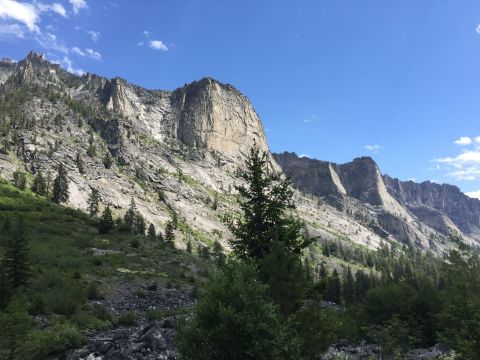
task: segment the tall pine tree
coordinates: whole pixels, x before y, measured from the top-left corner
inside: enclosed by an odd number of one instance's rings
[[[241,175],[247,185],[236,186],[240,196],[239,205],[244,217],[235,219],[227,218],[227,225],[237,239],[231,242],[233,250],[240,258],[257,261],[261,260],[269,254],[274,243],[278,242],[282,244],[286,252],[298,256],[309,243],[300,234],[303,224],[289,213],[295,209],[292,199],[293,194],[290,188],[290,182],[279,173],[269,172],[266,152],[261,153],[257,146],[252,146],[246,164],[246,171]]]
[[[31,274],[29,263],[28,248],[28,242],[25,235],[24,223],[23,218],[19,217],[16,220],[13,235],[7,242],[4,257],[2,263],[3,272],[5,273],[5,278],[8,286],[13,291],[19,287],[27,285]]]
[[[35,177],[31,188],[32,192],[36,193],[38,195],[43,196],[47,196],[48,192],[46,180],[41,171],[38,171],[38,172]]]
[[[69,183],[67,171],[64,165],[60,164],[58,167],[57,175],[54,181],[53,188],[52,200],[55,204],[59,204],[68,201],[69,197]]]
[[[94,217],[98,214],[99,210],[100,194],[98,190],[94,188],[92,188],[89,197],[87,201],[89,215],[93,217]]]

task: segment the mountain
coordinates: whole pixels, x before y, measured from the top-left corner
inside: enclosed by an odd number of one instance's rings
[[[70,193],[69,205],[85,211],[90,190],[99,189],[102,206],[111,206],[116,216],[123,216],[132,198],[148,222],[161,229],[175,212],[185,226],[178,230],[177,247],[185,247],[187,240],[193,238],[198,246],[209,246],[215,239],[228,246],[229,233],[221,220],[222,214],[237,211],[235,185],[241,181],[237,174],[242,170],[249,149],[254,144],[267,153],[271,169],[277,171],[281,169],[291,178],[298,189],[295,194],[299,214],[305,222],[308,233],[320,241],[346,240],[375,249],[385,239],[409,244],[441,253],[449,247],[445,239],[450,230],[459,231],[469,243],[480,241],[478,220],[479,202],[468,198],[453,187],[423,184],[403,183],[382,175],[372,158],[363,157],[344,165],[298,157],[290,153],[270,155],[262,123],[249,100],[232,86],[207,77],[171,91],[145,89],[120,78],[109,79],[93,74],[75,75],[46,60],[42,54],[31,52],[24,60],[17,62],[5,59],[0,62],[0,132],[2,143],[0,158],[0,174],[10,180],[17,169],[28,172],[30,179],[37,171],[54,174],[59,163],[63,163],[68,170]],[[113,158],[113,166],[106,166],[104,159],[109,156]]]
[[[379,234],[390,235],[401,241],[413,241],[422,247],[429,248],[438,246],[430,240],[436,232],[446,236],[453,230],[463,234],[464,238],[472,243],[478,243],[480,239],[480,201],[466,196],[457,187],[445,184],[441,185],[426,181],[420,184],[410,181],[404,182],[382,174],[373,159],[369,157],[356,158],[351,163],[339,164],[297,156],[293,153],[285,152],[281,154],[274,154],[274,158],[299,190],[319,197],[340,209],[346,209],[353,203],[355,209],[367,209],[372,216],[371,225]]]
[[[25,237],[29,242],[32,283],[28,293],[31,316],[11,316],[35,325],[26,343],[27,358],[102,359],[136,358],[141,359],[176,358],[175,331],[177,320],[191,313],[196,301],[197,289],[205,283],[212,258],[223,258],[219,244],[228,252],[232,236],[223,222],[224,214],[239,213],[237,186],[243,181],[241,175],[250,147],[255,144],[267,155],[269,171],[281,171],[292,180],[296,213],[304,222],[304,235],[314,239],[301,258],[319,293],[304,303],[324,307],[330,315],[351,316],[351,312],[340,311],[340,299],[326,297],[321,287],[337,285],[339,295],[351,274],[353,296],[359,301],[365,297],[369,288],[378,284],[399,285],[402,291],[385,298],[397,301],[399,309],[412,309],[405,302],[415,302],[419,308],[409,319],[423,315],[437,319],[411,291],[404,292],[405,283],[418,285],[418,279],[428,279],[428,286],[442,284],[443,259],[451,248],[466,249],[450,232],[455,231],[469,244],[476,246],[480,240],[480,201],[469,198],[451,185],[405,182],[383,175],[373,159],[364,156],[343,165],[301,157],[293,153],[271,154],[261,121],[249,100],[232,86],[207,77],[171,91],[146,89],[119,78],[109,79],[93,74],[75,75],[48,61],[40,54],[32,52],[20,62],[5,59],[0,61],[0,222],[1,226],[0,251],[5,252],[8,239],[21,234],[10,222],[21,212],[25,221]],[[98,220],[85,214],[88,198],[94,188],[100,195],[100,211],[110,207],[116,220],[123,218],[132,200],[148,225],[153,224],[158,233],[164,233],[168,224],[174,224],[175,247],[168,247],[156,236],[131,234],[119,222],[112,233],[99,233]],[[67,203],[58,205],[30,191],[34,176],[42,172],[50,184],[60,164],[66,168],[70,195]],[[27,187],[23,191],[10,184],[20,171],[26,175]],[[320,324],[332,325],[331,318],[322,316]],[[376,317],[378,308],[376,303],[368,307]],[[414,322],[412,326],[415,330],[423,324]]]

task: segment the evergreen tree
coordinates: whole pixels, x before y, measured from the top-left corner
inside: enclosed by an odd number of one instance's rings
[[[156,237],[156,231],[155,227],[153,223],[151,223],[148,228],[148,230],[147,234],[149,240],[155,241]]]
[[[165,242],[168,246],[173,247],[174,247],[175,237],[174,231],[174,227],[172,221],[168,221],[170,222],[167,222],[165,230]]]
[[[280,310],[283,315],[289,315],[298,310],[303,300],[306,293],[307,285],[304,269],[300,260],[296,255],[288,252],[280,242],[276,242],[272,244],[270,252],[259,264],[259,276],[262,281],[268,285],[267,292],[273,302],[279,306]]]
[[[371,286],[370,278],[368,276],[365,272],[360,270],[356,272],[355,277],[355,297],[356,301],[362,301],[366,295]]]
[[[13,174],[13,182],[14,186],[21,190],[25,190],[26,188],[26,184],[27,180],[26,179],[26,173],[20,170],[16,170]]]
[[[77,152],[76,157],[76,163],[78,170],[80,174],[84,174],[85,170],[84,167],[84,163],[80,153],[81,152]]]
[[[4,311],[0,313],[0,359],[17,360],[25,359],[21,351],[22,347],[28,341],[27,337],[30,330],[32,321],[28,313],[28,308],[27,303],[24,297],[20,295],[17,295],[13,297]]]
[[[144,217],[138,211],[135,215],[134,220],[134,228],[133,233],[137,235],[141,235],[143,236],[145,235],[146,227],[146,222]]]
[[[46,197],[49,198],[51,197],[52,185],[53,184],[52,175],[50,171],[47,172],[46,181]]]
[[[134,230],[135,220],[137,214],[137,210],[135,202],[133,198],[131,198],[130,206],[124,216],[124,226],[127,232],[131,232],[131,234]]]
[[[213,245],[213,249],[212,250],[213,256],[218,265],[221,266],[225,264],[226,260],[226,255],[224,254],[222,245],[217,241],[215,241]]]
[[[354,302],[355,300],[355,283],[353,275],[350,267],[348,267],[345,275],[343,292],[345,301],[346,304],[350,304]]]
[[[189,239],[186,246],[186,251],[191,254],[192,252],[192,244],[190,239]]]
[[[112,167],[113,163],[113,159],[110,153],[110,151],[108,151],[105,154],[104,158],[103,156],[103,163],[106,169],[110,169]]]
[[[94,217],[98,214],[99,210],[100,194],[98,190],[99,189],[92,188],[89,197],[87,201],[88,211],[90,216]]]
[[[158,242],[162,245],[164,245],[165,240],[163,235],[160,230],[159,232],[158,230],[157,238]]]
[[[41,171],[40,172],[39,170],[34,179],[31,190],[38,195],[43,196],[48,196],[48,192],[46,180]]]
[[[255,266],[233,261],[227,265],[217,270],[210,276],[202,296],[191,318],[178,328],[177,344],[182,360],[208,360],[212,359],[245,360],[295,360],[300,358],[300,347],[299,340],[294,332],[284,324],[275,307],[268,299],[266,295],[266,285],[256,281],[252,281],[256,276]]]
[[[239,204],[243,214],[243,218],[232,219],[226,218],[227,225],[237,239],[231,242],[233,250],[240,258],[259,261],[266,257],[270,252],[273,243],[278,242],[284,246],[287,252],[298,256],[304,248],[310,243],[301,237],[300,232],[303,226],[301,222],[287,213],[295,209],[292,200],[292,192],[289,181],[282,178],[282,174],[269,173],[266,153],[261,154],[258,146],[253,146],[246,164],[247,170],[241,175],[248,185],[236,187],[240,196]]]
[[[67,171],[64,165],[60,164],[58,168],[58,172],[53,184],[53,189],[52,200],[55,204],[59,204],[68,201],[69,197],[69,183]]]
[[[112,231],[114,227],[114,222],[112,214],[110,207],[107,206],[104,210],[101,217],[99,227],[99,232],[103,234],[104,234],[108,233]]]
[[[339,275],[336,269],[332,272],[332,276],[328,279],[325,297],[327,301],[331,301],[337,304],[341,304],[341,283]]]
[[[7,241],[4,257],[2,263],[2,269],[5,274],[6,280],[8,285],[11,290],[14,290],[21,286],[27,286],[31,273],[29,264],[28,247],[28,242],[25,235],[23,218],[19,217],[16,220],[13,236]]]

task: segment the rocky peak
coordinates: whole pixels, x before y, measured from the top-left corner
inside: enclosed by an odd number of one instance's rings
[[[447,184],[438,184],[427,181],[420,183],[416,183],[412,181],[404,181],[384,175],[384,180],[388,190],[400,203],[407,207],[412,211],[419,214],[424,214],[426,209],[430,209],[445,215],[463,232],[470,235],[475,234],[480,238],[480,200],[471,198],[462,193],[458,187]]]
[[[231,158],[242,158],[246,156],[251,146],[255,143],[264,151],[268,151],[268,147],[262,124],[257,114],[248,99],[232,86],[223,84],[210,78],[205,78],[187,85],[173,92],[172,97],[172,106],[178,113],[177,139],[188,145],[212,150]]]

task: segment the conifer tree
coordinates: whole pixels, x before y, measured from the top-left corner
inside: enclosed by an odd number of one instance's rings
[[[337,304],[341,304],[341,283],[339,275],[336,269],[332,272],[332,276],[328,279],[326,292],[325,296],[327,300],[331,301]]]
[[[31,274],[29,265],[28,246],[28,242],[25,235],[24,224],[23,218],[19,217],[16,219],[13,236],[7,241],[4,257],[2,263],[2,269],[5,274],[6,281],[9,288],[13,291],[19,287],[27,285]]]
[[[47,196],[48,192],[46,180],[41,171],[40,172],[39,170],[34,179],[31,190],[38,195],[43,196]]]
[[[53,188],[52,200],[55,204],[59,204],[68,201],[69,195],[69,191],[68,176],[67,171],[64,165],[60,164],[58,168],[57,176],[54,181]]]
[[[99,232],[103,234],[104,234],[108,233],[112,231],[114,227],[114,222],[111,210],[109,206],[107,206],[104,210],[101,217],[99,227]]]
[[[156,238],[156,231],[155,227],[153,223],[151,223],[148,228],[148,238],[149,240],[154,241]]]
[[[13,174],[13,182],[14,186],[21,190],[25,190],[26,188],[26,184],[27,180],[26,179],[26,175],[23,171],[19,170],[16,170]]]
[[[84,163],[80,153],[81,152],[77,152],[76,157],[76,163],[78,170],[80,174],[84,174],[85,170],[84,167]]]
[[[144,236],[145,234],[146,226],[146,222],[144,217],[138,211],[135,215],[134,219],[134,223],[133,232],[134,234],[139,235],[137,234]]]
[[[167,222],[165,230],[165,243],[169,246],[174,247],[175,236],[174,233],[174,227],[172,221],[168,221],[170,222]]]
[[[191,254],[192,252],[192,246],[191,239],[189,239],[186,246],[186,251]]]
[[[295,207],[292,201],[293,194],[288,180],[284,179],[280,173],[271,173],[268,169],[267,153],[261,153],[257,146],[253,146],[247,159],[246,170],[242,175],[247,185],[237,186],[240,197],[239,205],[244,217],[234,219],[226,218],[227,225],[237,239],[231,242],[233,250],[241,258],[251,260],[260,261],[270,253],[273,243],[278,242],[284,246],[287,252],[298,256],[304,248],[310,243],[302,237],[300,233],[303,226],[301,222],[289,214]]]
[[[134,230],[135,218],[137,214],[137,210],[135,202],[133,198],[131,198],[130,206],[124,216],[124,225],[127,232],[133,232]]]
[[[99,210],[100,194],[98,190],[99,189],[92,188],[88,200],[87,199],[88,211],[90,216],[94,217],[98,214]]]
[[[26,300],[22,295],[16,295],[11,300],[3,312],[0,313],[0,358],[11,360],[24,359],[21,353],[21,348],[28,340],[28,334],[31,328],[31,319],[28,313],[28,308]]]
[[[348,267],[345,275],[343,291],[344,297],[346,303],[349,304],[353,303],[355,300],[355,283],[353,275],[350,267]]]

